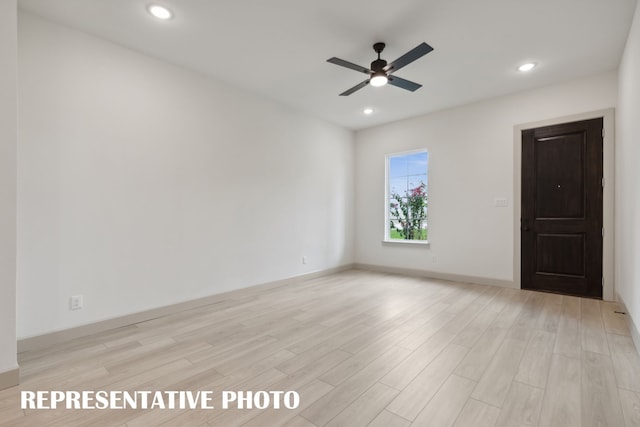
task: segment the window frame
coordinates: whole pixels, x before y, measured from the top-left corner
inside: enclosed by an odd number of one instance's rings
[[[404,156],[421,153],[427,153],[427,166],[426,170],[427,182],[427,193],[428,195],[429,181],[429,172],[430,154],[428,148],[421,148],[406,151],[391,153],[385,155],[385,185],[384,200],[385,204],[384,217],[385,223],[384,227],[383,244],[403,244],[429,246],[429,234],[427,233],[427,240],[392,239],[390,236],[390,209],[389,205],[390,201],[390,158]],[[427,219],[429,215],[427,212]],[[427,231],[429,230],[427,225]]]

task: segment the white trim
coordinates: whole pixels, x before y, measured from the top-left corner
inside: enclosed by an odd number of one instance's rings
[[[520,229],[521,207],[521,164],[522,160],[521,139],[521,132],[526,129],[535,128],[572,122],[599,118],[603,118],[604,137],[603,142],[603,176],[606,184],[603,190],[603,225],[606,230],[603,240],[603,300],[613,301],[615,289],[614,274],[614,188],[615,180],[614,167],[615,163],[614,152],[614,134],[615,130],[614,117],[614,108],[589,112],[518,125],[514,126],[514,254],[513,267],[515,287],[521,288],[521,242]]]
[[[616,297],[615,301],[621,306],[622,310],[626,313],[625,318],[627,319],[627,323],[632,340],[637,350],[640,354],[640,332],[637,328],[635,323],[624,301],[616,291]]]
[[[16,366],[16,368],[6,371],[0,373],[0,390],[7,389],[19,385],[20,373],[19,367]]]
[[[479,285],[485,285],[509,288],[513,288],[513,283],[509,280],[494,279],[490,278],[475,276],[471,276],[443,273],[426,270],[413,269],[398,267],[364,264],[355,263],[354,268],[360,270],[391,274],[442,280],[460,283],[467,283]]]
[[[627,314],[628,319],[627,323],[630,331],[631,336],[637,351],[640,353],[640,332],[637,328],[633,318],[632,317],[628,310],[624,309]]]
[[[384,244],[402,244],[415,245],[419,245],[428,247],[430,244],[428,240],[416,240],[396,239],[386,239],[381,242]]]
[[[384,228],[383,243],[417,244],[416,243],[428,245],[428,240],[424,241],[415,241],[409,240],[391,239],[390,235],[389,224],[390,220],[389,215],[390,182],[389,177],[389,161],[390,157],[394,157],[422,153],[427,153],[427,169],[426,173],[427,177],[427,193],[428,195],[429,181],[429,168],[430,154],[427,148],[423,148],[417,149],[393,153],[385,154],[385,175],[384,216],[385,221]]]

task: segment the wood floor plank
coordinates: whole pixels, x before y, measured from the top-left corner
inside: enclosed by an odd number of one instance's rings
[[[378,415],[399,392],[397,390],[378,382],[376,383],[334,418],[325,425],[330,427],[368,425]]]
[[[409,427],[411,423],[407,420],[392,413],[384,409],[367,427]]]
[[[411,333],[421,327],[433,317],[430,311],[437,309],[437,314],[444,310],[448,305],[438,303],[436,306],[429,306],[423,311],[418,308],[413,308],[395,317],[386,320],[375,327],[369,329],[350,341],[340,346],[340,349],[355,354],[360,353],[380,340],[386,340],[390,337],[395,340],[400,340],[405,338]]]
[[[309,364],[290,374],[283,380],[276,384],[279,390],[295,390],[299,387],[313,380],[313,379],[322,378],[325,373],[346,360],[351,357],[351,355],[341,350],[334,350],[318,360],[310,362]]]
[[[582,358],[582,414],[583,426],[615,426],[624,424],[619,395],[611,359],[609,356],[583,351]]]
[[[613,334],[608,335],[611,348],[611,355],[618,386],[622,388],[637,392],[640,392],[640,357],[631,338],[628,336]]]
[[[240,390],[244,391],[277,389],[276,384],[287,376],[276,369],[271,369],[254,377],[238,381],[231,377],[226,377],[221,381],[217,381],[212,384],[207,384],[198,389],[216,391],[217,398],[214,401],[214,406],[218,409],[211,410],[184,410],[167,414],[145,414],[127,422],[128,427],[159,425],[168,427],[178,425],[198,425],[215,420],[219,417],[223,416],[226,410],[221,409],[220,395],[219,390]],[[159,417],[165,415],[160,421]]]
[[[127,390],[133,390],[137,387],[151,382],[171,372],[179,371],[190,368],[193,365],[185,359],[180,359],[163,364],[153,365],[147,367],[141,367],[136,373],[130,372],[126,372],[101,378],[96,381],[92,381],[83,384],[92,384],[102,389]]]
[[[469,398],[457,419],[453,427],[466,427],[470,426],[479,427],[495,427],[500,411],[500,409],[479,401]]]
[[[601,301],[586,299],[581,299],[580,303],[581,307],[581,342],[583,350],[602,354],[609,355],[609,349],[601,313]]]
[[[442,301],[452,304],[447,310],[447,312],[456,314],[467,310],[470,304],[478,299],[484,291],[484,287],[475,286],[468,284],[454,284],[460,293],[457,295],[452,293]]]
[[[502,328],[510,328],[520,315],[527,301],[531,296],[534,293],[530,291],[518,291],[511,289],[507,295],[509,295],[504,307],[492,324],[492,326]]]
[[[491,302],[486,308],[499,313],[506,308],[521,291],[516,289],[505,288],[501,288],[495,295]]]
[[[497,296],[501,289],[502,288],[486,285],[480,295],[475,301],[476,303],[481,304],[486,307],[494,302]]]
[[[470,323],[477,317],[484,308],[486,304],[477,303],[475,301],[467,306],[465,310],[459,313],[452,319],[444,325],[443,330],[452,334],[457,335]]]
[[[272,345],[279,340],[272,337],[253,333],[249,333],[249,336],[244,336],[234,337],[237,339],[228,345],[203,349],[199,351],[193,352],[185,358],[193,363],[207,363],[216,365],[233,359],[240,356],[258,351],[267,346]]]
[[[404,361],[400,363],[380,381],[385,384],[400,390],[404,389],[432,360],[436,358],[447,345],[452,341],[455,336],[451,334],[441,331],[434,335],[421,346],[410,354]]]
[[[479,382],[472,395],[473,398],[497,407],[502,407],[511,383],[517,373],[527,342],[519,337],[507,337],[503,342]]]
[[[25,416],[24,410],[21,409],[18,401],[8,401],[3,399],[0,405],[0,426],[11,425],[18,425],[22,423]]]
[[[640,393],[635,392],[623,389],[618,389],[621,401],[624,418],[626,427],[640,427]]]
[[[476,382],[456,375],[451,375],[423,410],[416,418],[412,424],[416,426],[452,427],[466,403],[472,391],[476,386]]]
[[[581,358],[582,346],[582,337],[580,323],[580,298],[569,296],[563,296],[562,312],[558,326],[556,341],[554,347],[554,353],[578,359]]]
[[[252,418],[246,423],[241,425],[248,427],[277,426],[281,426],[285,424],[319,399],[331,391],[333,387],[318,380],[314,380],[299,389],[300,399],[300,406],[294,409],[264,410],[258,415]],[[219,425],[224,425],[219,422]]]
[[[410,382],[398,396],[388,405],[387,410],[408,420],[414,420],[447,380],[468,351],[466,347],[450,344]]]
[[[498,312],[492,310],[485,306],[484,309],[463,329],[458,333],[452,342],[454,344],[460,345],[471,348],[476,344],[482,335],[488,328],[491,323],[495,320],[498,315]]]
[[[471,349],[465,358],[456,369],[455,373],[478,382],[482,376],[507,335],[508,329],[501,327],[490,326],[481,336],[475,345]]]
[[[540,427],[554,427],[558,426],[569,427],[579,427],[582,425],[581,410],[581,367],[580,359],[569,358],[563,355],[555,354],[552,357],[549,378],[542,406],[539,424]]]
[[[447,324],[457,316],[453,313],[449,313],[445,312],[431,320],[402,340],[399,345],[410,350],[414,350],[418,348],[439,331],[443,329],[446,324]]]
[[[288,350],[284,349],[267,356],[264,356],[257,361],[248,365],[244,364],[232,366],[226,374],[226,376],[238,379],[238,380],[256,376],[265,371],[276,367],[296,356]],[[216,366],[216,371],[218,371],[220,367]]]
[[[337,415],[394,367],[408,356],[409,350],[400,347],[396,347],[387,352],[358,373],[336,387],[330,392],[311,406],[301,413],[302,416],[317,425],[324,425]]]
[[[545,302],[536,325],[537,329],[543,330],[547,332],[557,333],[562,312],[563,296],[554,294],[544,294]]]
[[[305,419],[301,416],[295,416],[295,417],[285,424],[284,423],[284,427],[317,427],[316,425]]]
[[[540,292],[531,292],[528,298],[523,302],[521,311],[518,314],[513,324],[516,327],[524,329],[534,329],[541,320],[541,316],[544,314],[544,310],[546,298],[545,294]]]
[[[524,384],[517,381],[513,381],[504,404],[497,421],[496,426],[501,427],[506,427],[519,426],[524,427],[528,426],[533,427],[537,426],[543,399],[543,389]]]
[[[530,385],[541,388],[545,387],[549,371],[554,344],[556,337],[554,333],[548,332],[541,330],[534,330],[525,350],[516,375],[515,380]]]
[[[160,375],[141,385],[141,387],[151,390],[165,389],[174,390],[194,390],[201,386],[215,382],[225,377],[216,370],[206,365],[189,365],[182,369],[168,369],[165,374]]]
[[[335,386],[340,384],[364,368],[377,358],[392,348],[398,342],[400,338],[387,333],[380,340],[376,341],[358,353],[351,356],[338,365],[328,371],[320,377],[321,380]]]
[[[294,357],[290,358],[278,365],[278,369],[285,373],[290,374],[297,371],[303,367],[306,366],[323,358],[328,354],[338,349],[333,345],[328,344],[316,346],[312,349],[298,354]]]

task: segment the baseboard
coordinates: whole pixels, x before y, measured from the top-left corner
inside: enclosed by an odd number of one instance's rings
[[[19,385],[19,367],[4,372],[0,372],[0,390],[2,390],[13,387]]]
[[[615,296],[617,301],[621,306],[622,310],[626,313],[627,323],[631,336],[633,342],[639,354],[640,352],[640,333],[638,329],[637,325],[630,313],[624,301],[618,293],[616,292]]]
[[[635,345],[637,351],[640,353],[640,333],[632,317],[627,310],[628,322],[630,331],[632,339]]]
[[[416,277],[420,277],[443,280],[482,285],[487,285],[510,288],[514,288],[515,286],[514,282],[509,280],[494,279],[482,277],[470,276],[453,274],[436,272],[426,270],[410,269],[398,267],[373,265],[369,264],[363,264],[355,263],[354,268],[362,270],[382,273],[395,274]]]
[[[291,277],[218,294],[135,313],[79,326],[32,337],[19,339],[17,343],[18,353],[45,348],[74,339],[92,335],[98,333],[119,328],[188,310],[242,297],[302,281],[340,272],[354,268],[353,263],[342,266]]]

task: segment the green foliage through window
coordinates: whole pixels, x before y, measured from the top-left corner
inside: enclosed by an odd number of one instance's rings
[[[427,240],[427,178],[428,154],[425,150],[408,154],[389,156],[388,160],[388,224],[388,238],[394,240]]]

